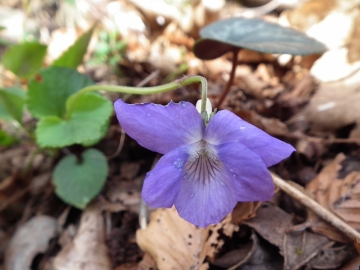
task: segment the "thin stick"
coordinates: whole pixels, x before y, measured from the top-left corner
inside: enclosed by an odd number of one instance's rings
[[[147,228],[148,213],[148,209],[147,205],[143,199],[142,197],[141,199],[139,213],[139,221],[140,227],[143,231],[144,230]],[[153,170],[153,169],[158,161],[159,161],[160,157],[159,153],[154,160],[153,164],[152,165],[151,170]]]
[[[230,90],[230,88],[233,83],[234,78],[237,65],[238,61],[238,54],[239,50],[238,49],[234,49],[233,53],[232,64],[232,68],[230,73],[230,77],[228,81],[225,89],[222,93],[217,103],[216,108],[220,109],[220,107]]]
[[[300,190],[291,185],[272,172],[270,172],[272,176],[274,182],[276,186],[277,186],[286,193],[294,198],[303,204],[323,219],[345,234],[351,239],[355,240],[356,239],[360,239],[360,233],[353,228],[337,216],[314,200]]]
[[[125,133],[123,129],[121,129],[121,135],[117,150],[114,153],[109,156],[107,156],[107,160],[111,160],[117,157],[120,153],[123,147],[125,139]]]

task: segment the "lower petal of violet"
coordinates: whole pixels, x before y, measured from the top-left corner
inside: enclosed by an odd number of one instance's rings
[[[228,173],[226,169],[222,163],[214,153],[209,153],[202,147],[197,147],[197,151],[192,151],[189,159],[184,168],[184,173],[181,182],[181,187],[175,202],[175,206],[180,216],[192,224],[203,227],[220,222],[223,218],[233,210],[237,202],[236,196],[234,192],[234,188]]]
[[[216,147],[218,155],[226,168],[227,171],[231,178],[232,185],[234,186],[236,195],[238,201],[265,201],[270,199],[273,195],[275,187],[270,174],[263,160],[258,155],[248,148],[240,143],[226,143]]]
[[[142,191],[142,197],[148,205],[154,208],[159,208],[161,207],[168,208],[172,207],[179,192],[184,168],[189,156],[189,145],[184,145],[173,150],[161,157],[153,170],[148,173],[145,179]]]

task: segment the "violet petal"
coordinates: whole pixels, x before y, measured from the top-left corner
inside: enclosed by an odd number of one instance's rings
[[[223,110],[217,113],[216,113],[207,126],[204,133],[204,139],[209,143],[216,145],[231,142],[239,142],[246,146],[258,155],[259,155],[266,165],[268,167],[278,163],[282,160],[290,156],[295,149],[289,144],[275,138],[267,134],[267,133],[243,120],[228,110]]]
[[[236,196],[238,201],[268,201],[273,195],[275,187],[272,178],[263,161],[258,155],[241,143],[226,143],[215,147],[216,148],[220,159],[226,168],[229,175],[230,175],[232,183],[235,189]]]
[[[179,192],[183,173],[183,169],[189,156],[189,145],[184,145],[173,150],[161,157],[153,170],[148,173],[145,179],[142,190],[142,197],[148,205],[154,208],[170,208],[174,203],[175,199]]]
[[[234,188],[228,173],[221,161],[215,157],[211,157],[199,154],[196,159],[190,158],[184,168],[184,174],[181,183],[181,187],[175,202],[175,206],[180,216],[189,222],[200,227],[205,227],[209,225],[218,223],[228,214],[233,210],[237,202],[236,196],[234,192]]]
[[[188,102],[181,102],[177,103],[171,102],[166,106],[149,103],[137,104],[126,104],[119,98],[114,105],[117,117],[120,124],[126,133],[144,147],[150,150],[164,154],[184,144],[190,144],[200,140],[203,133],[203,122],[200,115],[194,106]]]

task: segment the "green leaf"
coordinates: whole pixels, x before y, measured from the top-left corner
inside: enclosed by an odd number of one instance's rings
[[[73,69],[60,67],[52,67],[42,70],[29,82],[28,89],[29,87],[27,105],[32,115],[39,118],[46,116],[57,116],[61,118],[64,116],[66,108],[66,102],[67,98],[82,88],[93,84],[92,80],[88,77],[80,73]]]
[[[0,145],[3,146],[10,146],[16,143],[17,143],[17,139],[16,139],[8,134],[2,130],[0,128]]]
[[[56,60],[53,62],[52,66],[66,67],[75,68],[79,66],[82,62],[83,58],[86,53],[89,42],[90,42],[94,27],[91,28],[91,29],[86,32],[80,37],[79,37],[75,43]]]
[[[320,53],[326,52],[327,48],[321,43],[303,33],[291,28],[285,27],[259,19],[231,18],[230,19],[222,20],[215,22],[201,29],[200,33],[201,39],[196,42],[193,48],[194,53],[198,58],[206,60],[214,59],[228,52],[239,48],[243,48],[266,53],[301,55]]]
[[[2,63],[4,67],[10,70],[17,76],[21,78],[28,78],[35,74],[41,67],[43,63],[44,58],[46,54],[47,46],[41,44],[36,42],[28,42],[12,46],[5,52],[2,59]]]
[[[83,142],[82,145],[85,147],[89,147],[94,145],[98,143],[101,139],[105,137],[109,129],[110,123],[109,119],[107,120],[105,124],[101,126],[100,131],[100,136],[96,139],[91,140]]]
[[[69,113],[69,119],[64,120],[56,116],[50,116],[42,118],[37,125],[36,131],[37,143],[42,147],[62,147],[74,144],[79,144],[88,143],[89,141],[101,139],[103,135],[102,129],[108,120],[112,113],[112,103],[107,99],[95,93],[88,93],[80,96],[75,100]]]
[[[22,122],[22,118],[25,101],[26,93],[25,91],[19,88],[15,88],[1,89],[0,87],[0,119],[9,120],[15,120],[19,122],[20,123]]]
[[[70,155],[62,159],[56,166],[53,175],[53,179],[56,194],[63,200],[71,205],[81,209],[84,209],[91,200],[97,195],[98,195],[105,183],[108,172],[108,166],[106,158],[101,152],[95,149],[88,149],[83,153],[80,161],[78,161],[75,155]]]

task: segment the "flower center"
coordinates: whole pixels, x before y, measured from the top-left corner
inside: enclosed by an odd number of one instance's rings
[[[218,174],[223,170],[223,165],[219,158],[218,158],[216,150],[206,142],[202,140],[196,144],[190,154],[190,157],[185,165],[185,171],[184,178],[187,178],[192,181],[194,180],[199,181],[206,184],[215,179]]]

